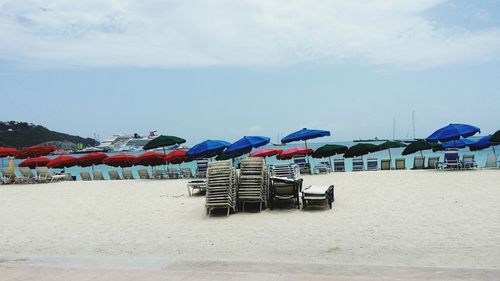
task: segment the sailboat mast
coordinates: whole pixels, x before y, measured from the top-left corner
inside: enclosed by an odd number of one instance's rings
[[[416,112],[412,111],[412,117],[413,133],[413,139],[415,139],[415,113]]]
[[[393,122],[393,135],[392,140],[395,140],[395,130],[396,124],[396,120],[394,117]]]

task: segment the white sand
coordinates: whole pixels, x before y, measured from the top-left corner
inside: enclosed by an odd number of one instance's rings
[[[49,184],[0,186],[0,257],[124,258],[165,259],[173,261],[225,261],[292,262],[404,266],[419,266],[498,269],[500,265],[500,170],[451,172],[422,171],[352,172],[304,177],[305,185],[336,184],[334,209],[299,210],[286,208],[258,213],[239,213],[229,216],[206,217],[203,196],[188,197],[185,180],[143,181],[69,182]]]

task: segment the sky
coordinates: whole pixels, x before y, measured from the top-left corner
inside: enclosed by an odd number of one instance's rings
[[[394,121],[396,138],[413,137],[412,116],[414,111],[416,137],[427,137],[435,130],[450,123],[465,123],[479,126],[485,135],[500,128],[500,0],[471,1],[435,0],[408,1],[400,0],[347,1],[313,0],[267,1],[263,0],[165,1],[99,0],[92,1],[32,0],[0,0],[0,119],[32,122],[58,131],[89,137],[96,135],[103,139],[114,133],[145,133],[152,129],[162,134],[182,136],[191,144],[207,139],[234,141],[245,135],[266,135],[276,142],[278,137],[305,127],[330,130],[333,135],[320,141],[342,141],[363,138],[392,138]]]

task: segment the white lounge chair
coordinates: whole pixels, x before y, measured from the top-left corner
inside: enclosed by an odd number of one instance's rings
[[[469,169],[477,168],[477,163],[475,160],[475,155],[473,154],[464,154],[462,158],[462,168]]]
[[[96,170],[94,171],[93,172],[93,180],[105,180],[103,175],[102,171]]]
[[[298,165],[302,174],[311,174],[311,167],[309,162],[308,164],[306,157],[304,156],[298,156],[293,158],[294,163]]]
[[[334,187],[335,186],[331,185],[329,186],[310,186],[306,188],[302,191],[302,200],[303,208],[305,209],[307,205],[308,205],[316,201],[323,201],[328,203],[330,209],[332,208],[332,204],[334,201]]]

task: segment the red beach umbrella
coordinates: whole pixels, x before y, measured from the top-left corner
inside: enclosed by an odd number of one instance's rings
[[[86,167],[96,165],[103,164],[103,160],[109,157],[105,154],[101,152],[94,152],[92,153],[86,154],[77,158],[77,165],[82,167]]]
[[[6,157],[9,156],[14,156],[20,152],[18,149],[9,147],[0,147],[0,158]]]
[[[136,157],[134,161],[134,165],[152,166],[156,166],[165,164],[165,162],[164,158],[165,154],[151,151],[152,152],[147,152],[140,155]]]
[[[251,153],[250,154],[251,157],[266,157],[270,156],[277,155],[283,152],[283,150],[282,149],[272,148],[263,148],[254,151]]]
[[[19,159],[22,159],[36,157],[45,156],[49,154],[54,151],[55,151],[55,146],[32,146],[25,149],[18,153],[15,157]]]
[[[33,158],[30,158],[23,161],[17,166],[22,167],[28,167],[32,169],[36,167],[43,167],[47,165],[52,159],[44,157],[37,157]]]
[[[303,147],[292,147],[294,148],[287,149],[285,150],[277,156],[277,159],[282,160],[290,159],[296,156],[304,156],[309,155],[313,153],[313,150],[309,148]]]
[[[186,150],[178,149],[176,150],[174,150],[164,156],[165,161],[166,161],[171,164],[179,164],[188,160],[187,152]]]
[[[52,168],[60,168],[71,167],[77,165],[77,159],[76,157],[68,156],[62,155],[64,156],[60,156],[53,159],[47,164],[47,167]]]
[[[119,167],[130,167],[134,165],[134,161],[136,158],[135,156],[128,154],[115,154],[117,155],[110,156],[103,160],[103,163],[110,166]]]

